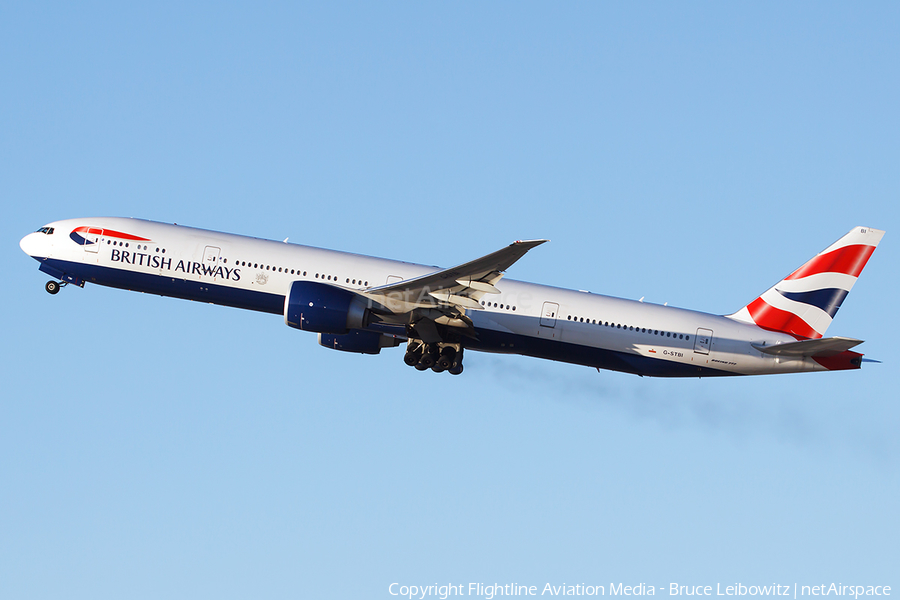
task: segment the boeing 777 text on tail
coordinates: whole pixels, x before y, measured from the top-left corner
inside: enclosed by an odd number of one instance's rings
[[[418,369],[460,374],[465,350],[524,355],[646,376],[689,377],[763,374],[858,369],[863,355],[851,350],[862,341],[845,337],[822,337],[885,232],[867,227],[855,228],[737,312],[724,316],[506,279],[503,274],[528,251],[547,240],[518,241],[486,256],[446,269],[150,221],[127,218],[92,218],[55,221],[24,237],[19,244],[51,278],[45,289],[53,295],[63,286],[89,283],[282,315],[287,326],[318,334],[321,346],[368,355],[406,343],[405,363]]]

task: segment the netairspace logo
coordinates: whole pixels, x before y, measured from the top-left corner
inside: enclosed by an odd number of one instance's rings
[[[890,596],[891,586],[883,586],[844,585],[837,583],[815,585],[781,584],[773,583],[769,585],[747,585],[740,583],[725,585],[717,583],[713,592],[713,586],[694,586],[671,583],[669,587],[669,596],[676,596],[786,596],[796,598],[800,596],[851,596],[857,599],[861,596]]]
[[[783,584],[747,585],[742,583],[706,585],[686,585],[675,583],[660,587],[643,583],[629,585],[611,583],[607,586],[602,584],[556,584],[547,583],[542,586],[513,583],[480,583],[456,584],[408,585],[395,582],[390,584],[388,591],[390,595],[413,599],[435,598],[442,600],[458,596],[468,596],[491,600],[513,596],[603,596],[607,595],[614,596],[647,596],[666,593],[670,596],[786,596],[795,599],[805,596],[835,596],[852,597],[856,600],[865,596],[891,596],[891,587],[880,585],[844,585],[840,583],[813,585]]]

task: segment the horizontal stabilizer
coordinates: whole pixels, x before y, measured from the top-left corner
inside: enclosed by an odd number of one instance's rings
[[[841,337],[831,337],[833,338],[813,339],[768,346],[756,344],[751,345],[761,352],[777,356],[792,357],[826,357],[839,354],[862,343],[864,341],[851,338]]]

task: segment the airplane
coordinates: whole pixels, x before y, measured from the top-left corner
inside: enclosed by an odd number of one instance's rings
[[[319,345],[338,350],[369,355],[406,343],[404,363],[422,371],[462,373],[465,350],[522,355],[645,376],[664,377],[706,377],[860,369],[863,355],[851,350],[863,341],[845,337],[822,337],[885,232],[867,227],[856,227],[751,302],[730,315],[719,315],[503,278],[507,270],[528,252],[548,240],[518,241],[482,257],[447,269],[330,250],[138,219],[109,217],[62,220],[44,226],[20,240],[21,249],[39,262],[39,270],[52,277],[44,289],[54,295],[64,286],[88,283],[281,315],[289,327],[318,334]]]

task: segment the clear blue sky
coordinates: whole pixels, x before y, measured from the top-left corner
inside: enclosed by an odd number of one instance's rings
[[[897,381],[898,197],[900,190],[900,7],[895,3],[580,3],[170,4],[13,2],[0,6],[0,163],[3,349],[0,376],[0,596],[7,598],[389,598],[389,583],[481,582],[638,584],[831,583],[900,586],[900,455]],[[46,278],[17,247],[21,236],[54,219],[107,215],[141,217],[439,265],[460,263],[522,238],[551,238],[510,270],[509,277],[721,313],[733,312],[857,224],[888,230],[886,236],[828,333],[865,339],[864,353],[885,362],[856,372],[710,380],[656,380],[523,358],[470,354],[461,378],[406,368],[397,349],[372,358],[329,351],[273,316],[88,286],[51,296],[42,291]]]

